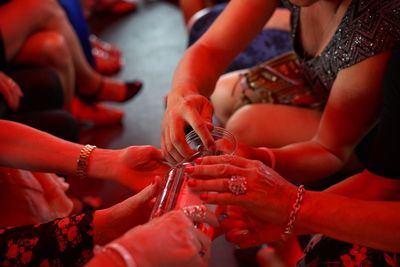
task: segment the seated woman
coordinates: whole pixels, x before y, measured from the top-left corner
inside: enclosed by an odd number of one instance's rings
[[[118,123],[122,118],[122,113],[109,110],[103,106],[94,105],[93,102],[104,101],[125,102],[134,97],[140,90],[142,86],[141,82],[135,81],[125,83],[106,78],[95,72],[89,65],[84,56],[78,40],[58,2],[52,0],[44,1],[30,0],[29,2],[16,0],[0,5],[0,24],[5,50],[5,58],[9,64],[18,65],[22,64],[27,65],[54,67],[60,77],[64,90],[65,103],[68,109],[75,93],[86,102],[78,101],[79,107],[90,105],[96,111],[104,111],[109,113],[110,120],[100,118],[97,123],[101,124]],[[99,119],[94,115],[89,113],[81,114],[79,108],[75,108],[72,113],[80,120]],[[30,20],[34,17],[40,19]]]
[[[194,191],[207,191],[200,197],[208,203],[231,205],[226,211],[226,219],[220,223],[225,229],[227,238],[239,245],[244,247],[256,245],[273,240],[285,239],[291,234],[323,234],[314,237],[305,251],[304,257],[300,260],[297,266],[351,265],[356,266],[398,266],[400,247],[398,226],[400,222],[399,207],[400,170],[398,166],[400,143],[397,124],[400,112],[400,77],[397,73],[400,69],[400,46],[394,52],[389,62],[384,82],[384,96],[380,122],[373,149],[365,170],[322,192],[306,191],[303,186],[298,187],[288,182],[277,173],[260,162],[236,157],[211,157],[198,160],[199,166],[187,167],[187,172],[196,178],[201,178],[206,180],[192,180],[189,184]],[[346,188],[348,183],[353,183],[354,192],[350,198],[337,189]],[[369,200],[369,196],[375,195],[374,200]],[[219,193],[206,194],[210,191]],[[232,177],[241,177],[239,180]],[[378,251],[383,249],[389,252]]]
[[[179,210],[168,213],[147,223],[149,212],[149,203],[157,192],[157,183],[153,183],[138,194],[118,204],[106,209],[74,215],[38,225],[29,225],[4,229],[0,229],[0,265],[5,266],[19,266],[23,265],[38,266],[141,266],[157,267],[166,266],[186,267],[207,266],[210,255],[211,241],[205,234],[195,228],[194,223],[205,222],[217,226],[216,218],[209,213],[199,215],[192,212],[193,208],[189,206]],[[181,238],[176,238],[177,234]],[[156,252],[157,257],[153,257]]]
[[[376,123],[380,106],[381,82],[386,64],[394,44],[400,37],[400,23],[393,11],[399,7],[399,2],[392,2],[388,5],[381,2],[339,1],[282,1],[290,10],[292,15],[292,33],[295,51],[300,62],[301,69],[294,68],[294,74],[304,72],[307,81],[311,84],[306,94],[291,95],[276,102],[270,91],[256,90],[269,81],[277,81],[276,86],[282,85],[279,79],[282,73],[260,75],[254,81],[242,72],[233,73],[219,79],[222,73],[233,59],[262,29],[281,1],[255,0],[250,3],[239,1],[231,1],[208,31],[186,51],[175,72],[162,125],[162,148],[166,158],[172,162],[179,162],[194,153],[185,142],[184,129],[189,125],[198,133],[206,146],[212,146],[213,142],[209,131],[212,127],[213,107],[217,117],[240,141],[253,147],[239,150],[242,156],[260,159],[289,179],[305,183],[323,179],[339,172],[354,158],[353,149]],[[391,35],[387,35],[382,24],[387,16],[391,16]],[[257,93],[257,101],[246,104],[247,93]],[[282,72],[289,72],[296,61],[292,60],[282,67]],[[272,147],[277,149],[258,149],[254,147]],[[363,27],[368,20],[372,27]],[[365,36],[371,36],[371,41],[367,42]],[[360,166],[353,164],[357,171]],[[370,8],[363,10],[364,4]]]

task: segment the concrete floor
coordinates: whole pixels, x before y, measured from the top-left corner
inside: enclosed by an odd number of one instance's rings
[[[125,117],[122,125],[112,127],[91,129],[83,131],[81,137],[81,142],[95,145],[106,148],[121,148],[131,145],[147,145],[160,146],[160,125],[163,113],[163,98],[169,90],[173,73],[179,59],[186,48],[187,36],[179,8],[170,2],[148,0],[141,3],[139,10],[132,14],[118,18],[112,17],[96,17],[92,22],[92,31],[98,34],[103,39],[118,46],[122,49],[125,60],[125,68],[114,77],[125,80],[136,78],[141,79],[144,83],[143,92],[128,103],[112,105],[125,111]],[[109,206],[129,196],[130,192],[118,185],[110,182],[87,181],[83,184],[79,184],[79,188],[86,188],[87,194],[98,195],[102,198],[103,206]],[[213,251],[209,267],[234,267],[238,265],[233,255],[234,247],[227,243],[222,236],[213,242]]]

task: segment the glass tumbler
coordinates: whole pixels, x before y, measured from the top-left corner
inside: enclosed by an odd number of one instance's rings
[[[188,164],[194,164],[194,160],[200,157],[211,155],[234,154],[236,150],[237,143],[234,136],[223,128],[219,127],[214,127],[211,134],[216,144],[211,148],[206,149],[196,132],[192,131],[186,135],[186,141],[193,150],[198,151],[187,159],[171,168],[163,180],[162,186],[163,186],[162,192],[158,195],[150,218],[158,217],[171,210],[177,209],[192,205],[203,204],[197,193],[191,191],[187,184],[188,177],[184,170],[185,166]],[[215,209],[214,205],[206,205],[212,212]]]

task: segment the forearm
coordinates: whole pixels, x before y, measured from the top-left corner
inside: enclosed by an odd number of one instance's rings
[[[272,150],[275,157],[275,169],[284,177],[289,180],[301,183],[307,183],[319,180],[324,179],[338,171],[344,166],[344,161],[337,157],[332,153],[317,143],[310,141],[308,142],[299,143]]]
[[[72,143],[35,129],[15,122],[0,120],[0,126],[3,130],[0,133],[0,165],[37,171],[54,172],[68,174],[72,174],[76,167],[76,162],[82,145]]]
[[[345,196],[357,199],[368,200],[399,200],[400,180],[386,178],[375,175],[366,170],[350,177],[339,183],[332,186],[325,191],[327,192],[343,196]]]
[[[399,214],[400,203],[392,202],[377,202],[358,200],[344,197],[324,192],[311,192],[307,191],[304,200],[296,221],[296,233],[321,233],[336,239],[380,249],[399,252],[400,250],[400,233],[397,229],[400,222],[400,212]]]
[[[210,96],[214,88],[216,81],[236,55],[240,53],[253,39],[262,29],[266,22],[271,16],[277,6],[277,1],[252,0],[246,1],[240,1],[232,0],[214,22],[202,37],[187,50],[177,68],[174,76],[172,88],[172,94],[180,92],[183,88],[193,86],[197,92],[207,97]]]
[[[217,80],[229,63],[229,59],[224,57],[222,51],[218,52],[199,44],[190,47],[180,61],[176,69],[173,80],[171,91],[169,95],[171,98],[175,94],[179,95],[200,94],[209,97],[214,89]],[[216,57],[220,57],[220,60],[216,60]]]
[[[18,123],[2,120],[0,120],[0,127],[7,130],[0,131],[0,164],[3,166],[30,170],[34,171],[60,173],[66,175],[75,175],[77,167],[77,160],[83,145],[69,142],[46,133]],[[115,151],[99,149],[96,149],[89,158],[88,175],[94,178],[106,178],[111,176],[111,168],[107,168],[106,162],[116,161]],[[92,159],[96,156],[96,160]]]

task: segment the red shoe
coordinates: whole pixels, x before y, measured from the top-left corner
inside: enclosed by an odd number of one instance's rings
[[[74,97],[71,103],[71,114],[79,123],[83,124],[87,124],[95,126],[106,126],[113,125],[121,123],[125,112],[108,107],[98,103],[94,104],[87,104],[85,103],[77,97]]]
[[[130,13],[136,11],[138,7],[138,3],[136,1],[130,0],[120,0],[113,4],[110,9],[111,13],[116,14],[125,14]]]
[[[89,37],[92,48],[95,48],[108,53],[112,55],[113,56],[120,57],[122,56],[122,52],[121,51],[118,47],[103,40],[98,37],[94,34],[91,34],[90,37]]]
[[[88,95],[82,94],[79,90],[75,93],[79,96],[80,100],[81,100],[88,104],[92,104],[96,102],[105,101],[121,102],[126,102],[133,98],[141,91],[143,84],[142,82],[138,80],[134,80],[126,82],[124,82],[126,89],[123,99],[117,100],[111,100],[110,98],[104,97],[106,96],[101,97],[101,95],[104,95],[105,86],[105,82],[103,78],[96,92],[90,95]]]
[[[110,4],[100,5],[95,6],[95,11],[101,13],[109,13],[119,15],[121,15],[129,13],[136,11],[138,7],[138,3],[134,0],[119,0]]]
[[[92,48],[92,54],[94,58],[95,64],[95,69],[98,73],[109,76],[117,73],[121,70],[123,66],[123,62],[120,56],[115,56],[97,48]]]

